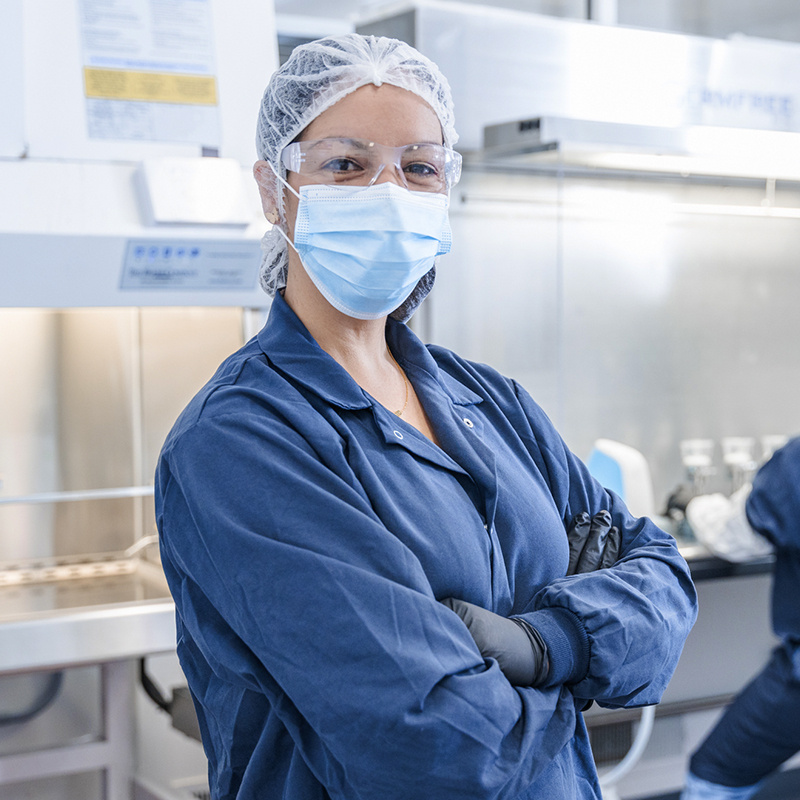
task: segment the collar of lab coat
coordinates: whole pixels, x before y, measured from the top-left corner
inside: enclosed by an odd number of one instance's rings
[[[297,316],[288,305],[280,293],[276,293],[265,325],[258,335],[259,345],[273,365],[331,404],[350,410],[370,408],[374,403],[373,399],[358,385],[341,365],[320,347]],[[401,365],[424,371],[437,383],[454,404],[467,406],[480,403],[482,398],[451,376],[441,370],[425,346],[405,324],[389,317],[387,321],[387,339],[391,350]]]

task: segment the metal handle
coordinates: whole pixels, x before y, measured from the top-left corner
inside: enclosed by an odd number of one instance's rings
[[[88,500],[130,498],[152,496],[155,488],[151,486],[132,486],[107,489],[49,492],[7,497],[0,497],[0,505],[13,504],[30,504],[64,502],[70,502]]]

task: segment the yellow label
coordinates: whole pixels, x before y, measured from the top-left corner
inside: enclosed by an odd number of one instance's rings
[[[217,105],[216,81],[214,77],[182,74],[145,72],[136,71],[88,68],[84,69],[85,92],[87,97],[137,101],[207,105]]]

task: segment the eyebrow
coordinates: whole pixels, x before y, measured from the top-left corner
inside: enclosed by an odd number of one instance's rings
[[[374,144],[371,142],[367,142],[367,140],[351,138],[352,137],[333,136],[329,136],[318,140],[313,140],[307,143],[310,145],[309,149],[313,149],[313,147],[322,145],[326,142],[332,140],[338,140],[343,142],[358,149],[366,150],[365,141],[368,144]]]
[[[332,139],[339,140],[349,145],[365,151],[369,145],[380,144],[371,140],[356,138],[345,136],[328,136],[320,139],[309,141],[310,149]],[[415,141],[399,146],[405,148],[419,146],[444,146],[442,143],[429,141]]]

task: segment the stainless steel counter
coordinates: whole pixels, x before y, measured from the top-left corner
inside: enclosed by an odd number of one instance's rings
[[[755,558],[742,562],[730,562],[716,556],[695,538],[690,530],[687,534],[686,526],[666,516],[657,515],[652,518],[657,525],[675,538],[680,552],[689,565],[692,577],[695,582],[721,578],[729,578],[770,573],[775,560],[773,555]]]
[[[160,566],[144,560],[136,560],[130,571],[119,574],[16,585],[0,586],[0,674],[20,673],[137,658],[146,655],[173,650],[175,646],[174,607]]]
[[[769,573],[773,569],[774,559],[772,555],[756,558],[742,562],[731,562],[715,556],[699,543],[679,544],[679,550],[689,565],[692,577],[695,582],[721,578],[728,578]]]

